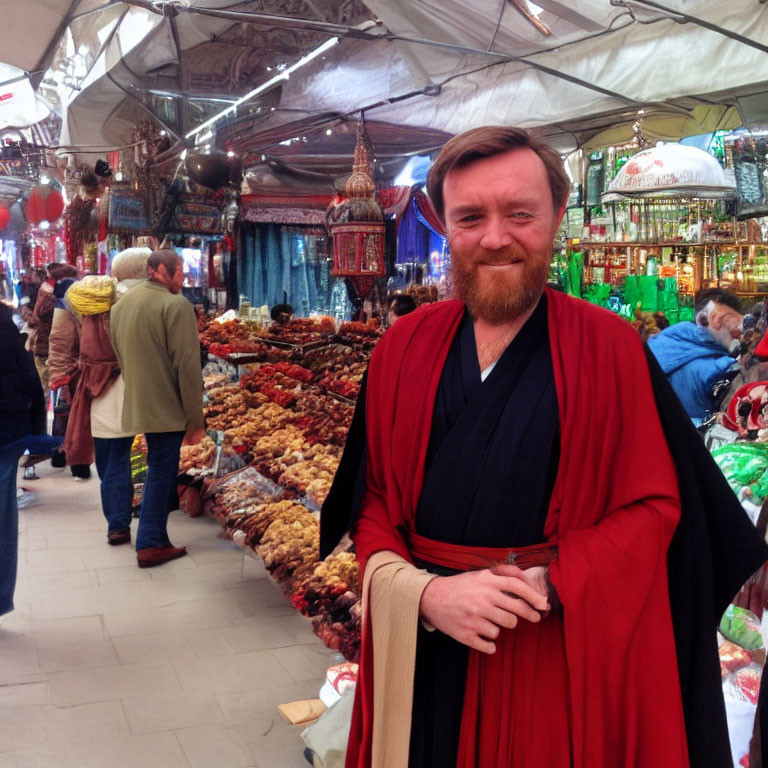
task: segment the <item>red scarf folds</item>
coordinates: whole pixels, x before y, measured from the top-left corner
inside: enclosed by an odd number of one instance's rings
[[[659,421],[642,346],[632,327],[609,312],[548,290],[548,321],[561,428],[561,457],[545,528],[545,539],[558,544],[559,554],[549,571],[564,608],[562,618],[551,616],[539,625],[525,623],[508,633],[494,656],[470,653],[458,768],[571,765],[575,768],[685,768],[688,758],[668,591],[666,554],[680,514],[676,474]],[[427,307],[402,319],[381,341],[370,362],[367,401],[368,455],[365,498],[353,535],[362,567],[373,552],[389,549],[410,560],[405,534],[412,529],[421,488],[435,396],[445,360],[464,309],[461,303],[453,301]],[[361,669],[346,764],[348,768],[363,768],[369,763],[372,725],[372,645],[368,626],[364,632]],[[480,717],[481,713],[500,713],[513,726],[501,734],[498,717]]]

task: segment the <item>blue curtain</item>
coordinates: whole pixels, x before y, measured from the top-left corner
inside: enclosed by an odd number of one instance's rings
[[[400,223],[398,234],[397,253],[396,264],[404,265],[422,264],[426,263],[427,259],[430,231],[418,218],[414,199],[412,199]]]
[[[241,242],[241,254],[238,284],[239,293],[248,296],[253,306],[267,305],[271,307],[284,301],[284,291],[287,296],[287,300],[294,308],[296,316],[307,316],[311,313],[332,314],[335,303],[332,294],[336,281],[330,274],[331,266],[321,245],[323,241],[315,235],[275,224],[246,225]]]

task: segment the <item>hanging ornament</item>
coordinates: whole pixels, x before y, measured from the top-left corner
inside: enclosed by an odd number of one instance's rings
[[[361,121],[358,130],[353,169],[345,188],[346,199],[329,209],[327,219],[333,240],[333,276],[349,278],[360,299],[369,293],[376,280],[386,275],[386,264],[384,256],[385,227],[383,214],[375,198],[376,187],[371,177],[371,168],[365,144],[364,129]]]
[[[64,208],[64,201],[61,193],[49,184],[42,184],[33,188],[26,202],[25,208],[27,220],[34,224],[44,221],[54,222],[62,215]]]
[[[0,231],[5,230],[8,225],[10,221],[11,217],[10,211],[4,207],[0,207]]]

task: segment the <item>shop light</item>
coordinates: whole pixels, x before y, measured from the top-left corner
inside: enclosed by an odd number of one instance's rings
[[[180,160],[184,161],[186,159],[187,155],[187,149],[185,148],[182,152],[180,156]]]
[[[339,42],[339,38],[333,37],[276,76],[254,89],[214,116],[193,130],[186,134],[186,138],[192,138],[224,117],[236,111],[237,107],[248,101],[284,80],[288,80],[290,75],[330,49]]]
[[[40,178],[40,183],[41,185],[45,185],[49,184],[50,180],[47,175],[42,175]]]
[[[327,136],[331,136],[333,132],[332,129],[328,128],[330,129],[326,129],[325,133]]]
[[[123,180],[123,175],[122,171],[117,171],[114,177],[116,182],[122,182]]]
[[[39,229],[44,230],[48,230],[50,227],[50,222],[47,220],[41,220],[38,225]]]
[[[230,158],[236,157],[235,156],[235,152],[230,150],[227,152],[227,156]]]

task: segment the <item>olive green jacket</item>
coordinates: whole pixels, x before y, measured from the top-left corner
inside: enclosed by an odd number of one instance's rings
[[[180,294],[174,295],[160,284],[147,281],[137,286],[113,305],[110,314],[110,332],[125,383],[122,423],[124,431],[132,434],[183,431],[189,427],[203,428],[201,363],[197,329],[193,305]]]

